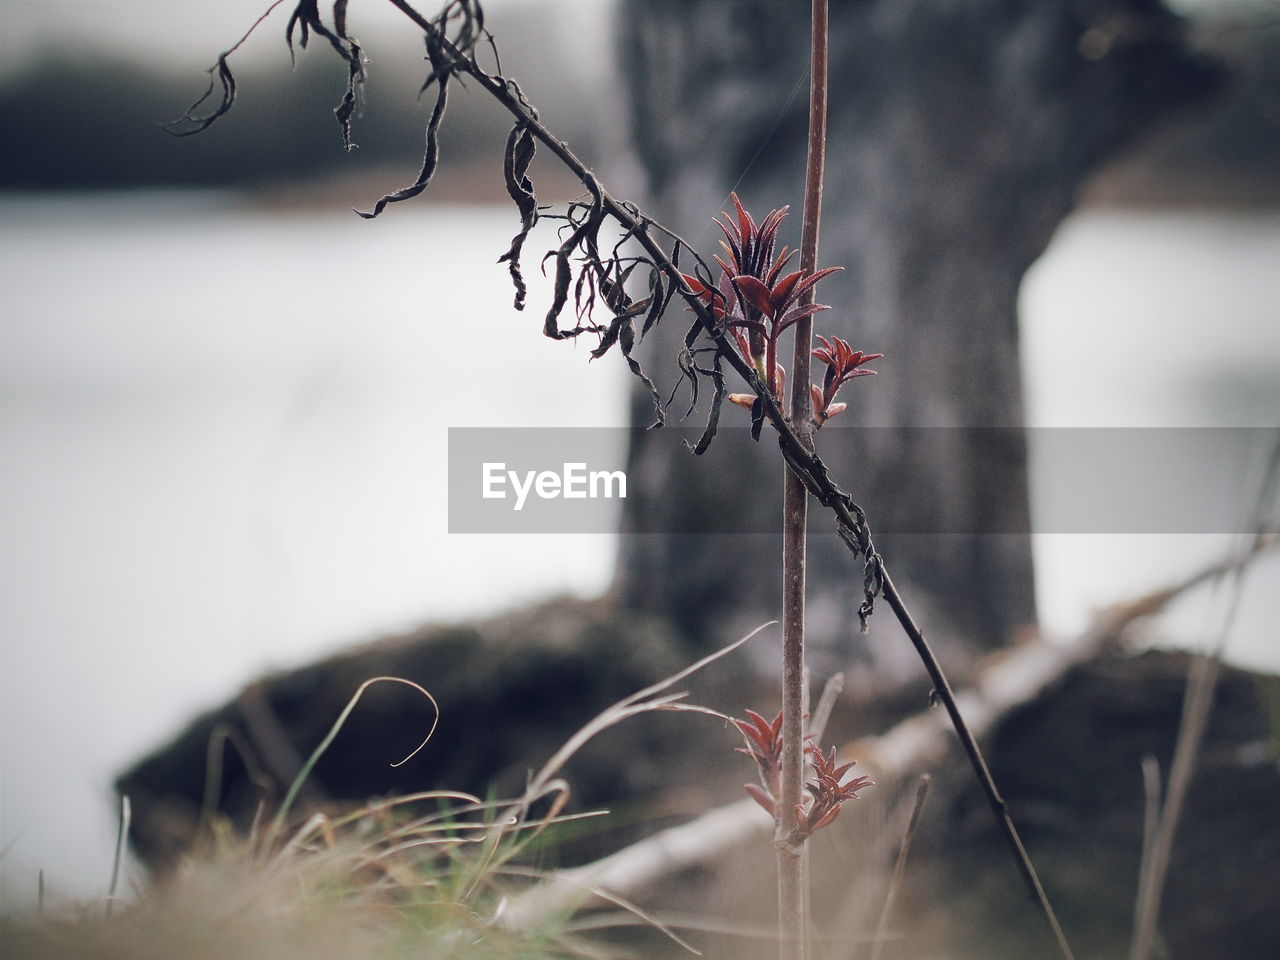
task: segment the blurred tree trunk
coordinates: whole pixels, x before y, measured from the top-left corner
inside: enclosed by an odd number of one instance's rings
[[[817,317],[816,331],[848,338],[855,348],[884,353],[879,376],[846,387],[850,410],[819,435],[820,452],[872,519],[909,502],[911,533],[882,532],[876,539],[904,592],[957,671],[1035,618],[1024,446],[1019,431],[979,452],[960,431],[928,431],[928,441],[907,443],[890,430],[842,430],[851,427],[1020,427],[1023,422],[1017,320],[1018,286],[1093,172],[1163,118],[1216,88],[1219,70],[1188,52],[1182,23],[1154,0],[1046,0],[1034,3],[985,0],[869,0],[832,4],[831,115],[821,262],[847,268],[821,285],[818,299],[835,307]],[[793,0],[624,0],[620,13],[620,58],[630,84],[635,141],[649,176],[650,209],[709,255],[720,235],[710,224],[734,187],[757,217],[774,205],[795,204],[789,243],[798,241],[805,119],[807,4]],[[780,512],[780,460],[768,442],[752,454],[712,453],[700,461],[662,431],[636,432],[618,575],[619,594],[630,608],[669,614],[688,632],[711,643],[778,614],[780,537],[769,534],[683,535],[680,516],[728,530],[762,531]],[[811,644],[847,664],[862,574],[833,535],[810,538]],[[868,639],[853,646],[879,685],[917,674],[909,649],[881,612]],[[672,312],[653,350],[652,370],[668,362],[685,327]],[[636,395],[634,424],[652,422],[646,399]],[[722,423],[747,426],[745,411],[727,407]],[[1062,362],[1086,365],[1090,344]],[[810,530],[830,532],[820,511]]]

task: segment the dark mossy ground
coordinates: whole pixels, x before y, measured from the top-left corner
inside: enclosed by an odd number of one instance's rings
[[[424,629],[257,682],[124,775],[118,785],[134,799],[135,848],[160,867],[190,843],[203,792],[208,745],[215,726],[226,725],[255,754],[276,799],[359,685],[373,675],[399,675],[429,687],[442,706],[440,725],[430,744],[402,768],[389,766],[415,746],[431,723],[430,705],[398,684],[371,688],[316,769],[303,805],[352,805],[370,798],[436,787],[512,796],[529,774],[598,710],[697,659],[697,653],[659,620],[619,616],[611,602],[562,599],[480,623]],[[1123,958],[1132,921],[1144,812],[1141,758],[1153,754],[1167,774],[1176,737],[1189,659],[1184,653],[1149,652],[1136,657],[1114,652],[1074,669],[1038,699],[1006,717],[987,741],[987,758],[1080,957]],[[1172,956],[1272,958],[1280,947],[1274,864],[1280,856],[1280,768],[1266,694],[1279,680],[1228,668],[1222,675],[1200,765],[1175,845],[1161,927]],[[898,956],[996,959],[1047,956],[1051,947],[971,774],[957,761],[938,771],[901,899]],[[750,773],[730,732],[712,718],[660,713],[634,719],[592,741],[566,769],[575,809],[611,808],[613,815],[548,851],[544,865],[592,858],[739,794]],[[849,945],[873,929],[899,835],[901,808],[915,783],[880,783],[814,843],[815,913],[821,926]],[[669,883],[654,894],[654,909],[727,919],[745,929],[772,914],[772,862],[763,846]],[[739,652],[685,683],[693,699],[732,713],[772,701]],[[263,794],[234,750],[227,749],[219,801],[244,825]],[[875,709],[848,693],[837,708],[830,740],[882,730],[906,704]],[[755,948],[741,938],[704,935],[708,956],[751,957]]]

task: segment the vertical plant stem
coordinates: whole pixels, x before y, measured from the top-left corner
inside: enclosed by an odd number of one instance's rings
[[[796,809],[802,803],[804,774],[804,717],[807,705],[804,658],[805,582],[807,493],[803,482],[788,468],[784,474],[783,605],[784,666],[783,671],[783,745],[781,791],[776,842],[778,870],[780,951],[781,960],[802,960],[806,957],[807,911],[807,878],[804,840],[797,837]],[[812,0],[810,111],[800,268],[810,271],[816,270],[825,151],[827,108],[827,0]],[[789,419],[805,446],[813,447],[809,388],[812,320],[806,317],[796,324],[791,379]],[[813,302],[811,290],[801,303]]]
[[[1139,866],[1139,881],[1135,906],[1130,960],[1134,958],[1138,950],[1138,938],[1137,934],[1147,913],[1146,900],[1150,892],[1146,878],[1150,877],[1156,837],[1159,826],[1162,798],[1162,785],[1159,761],[1153,754],[1147,753],[1141,759],[1141,769],[1144,791],[1144,818],[1141,856]]]
[[[1174,838],[1195,769],[1210,714],[1221,662],[1215,655],[1196,654],[1188,677],[1182,717],[1164,804],[1161,809],[1140,880],[1136,925],[1130,951],[1130,960],[1148,960],[1155,948],[1161,896],[1169,868]]]
[[[1208,645],[1208,652],[1195,654],[1189,671],[1179,729],[1164,799],[1149,844],[1145,840],[1130,960],[1146,960],[1155,952],[1162,895],[1171,861],[1173,843],[1199,759],[1209,720],[1222,663],[1221,658],[1238,612],[1244,586],[1244,564],[1265,542],[1266,514],[1280,481],[1280,445],[1279,441],[1272,449],[1254,509],[1252,542],[1219,577],[1220,584],[1230,580],[1226,612],[1215,642]]]
[[[784,525],[783,564],[784,586],[783,628],[784,650],[783,681],[783,743],[781,789],[775,844],[778,868],[779,922],[782,960],[804,960],[805,902],[804,840],[798,838],[796,810],[803,797],[804,762],[803,749],[805,701],[804,662],[805,525],[806,510],[804,489],[789,472],[784,479]]]
[[[120,813],[114,859],[106,903],[105,912],[106,917],[110,919],[113,913],[117,895],[117,890],[123,862],[126,846],[131,824],[131,802],[128,794],[121,794]]]
[[[886,939],[897,893],[901,886],[911,845],[931,782],[930,774],[924,774],[919,781],[913,804],[900,846],[892,876],[887,889],[885,900],[878,923],[869,960],[880,960],[884,943]]]

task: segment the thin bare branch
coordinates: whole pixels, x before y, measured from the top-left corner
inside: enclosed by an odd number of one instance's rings
[[[903,878],[911,844],[923,810],[931,782],[930,774],[923,774],[920,778],[899,849],[893,873],[886,891],[886,895],[873,942],[870,960],[879,960],[887,934],[895,900]]]
[[[1239,609],[1244,587],[1243,567],[1268,539],[1264,531],[1265,516],[1280,481],[1280,442],[1276,442],[1271,452],[1255,501],[1252,520],[1255,531],[1248,546],[1215,577],[1216,584],[1225,587],[1227,605],[1220,624],[1206,644],[1207,652],[1196,653],[1189,670],[1181,719],[1163,805],[1149,847],[1144,845],[1144,858],[1140,873],[1136,922],[1129,960],[1148,960],[1155,946],[1161,899],[1171,859],[1173,844],[1211,713],[1215,691],[1222,664],[1221,657]]]

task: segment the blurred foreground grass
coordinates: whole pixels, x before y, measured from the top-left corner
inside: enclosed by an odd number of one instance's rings
[[[391,800],[344,817],[313,816],[273,853],[218,828],[201,850],[126,903],[103,901],[24,916],[15,914],[0,919],[0,942],[5,956],[30,960],[146,960],[181,957],[185,960],[274,960],[278,958],[473,958],[479,960],[598,957],[601,949],[572,935],[566,920],[550,920],[543,928],[511,930],[501,922],[505,897],[538,875],[525,865],[543,828],[555,820],[554,811],[547,817],[516,822],[503,807],[456,795],[445,809],[437,797],[424,795],[416,799],[437,809],[411,818],[395,812],[410,806]]]

